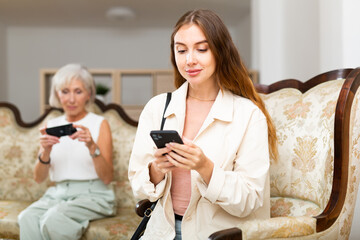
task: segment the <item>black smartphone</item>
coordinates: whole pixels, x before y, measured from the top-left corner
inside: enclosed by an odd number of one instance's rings
[[[66,124],[68,125],[64,125],[48,128],[46,128],[46,132],[47,134],[59,137],[70,135],[71,135],[77,131],[77,129],[73,127],[73,124]]]
[[[173,130],[154,130],[150,132],[150,135],[153,140],[158,148],[164,148],[166,143],[173,142],[183,144],[183,142],[177,131]]]

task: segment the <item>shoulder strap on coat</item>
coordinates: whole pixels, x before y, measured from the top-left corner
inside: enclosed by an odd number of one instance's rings
[[[164,130],[163,129],[165,122],[166,118],[164,116],[167,108],[171,100],[172,93],[170,92],[168,92],[167,95],[167,97],[164,110],[162,118],[161,126],[160,130]]]

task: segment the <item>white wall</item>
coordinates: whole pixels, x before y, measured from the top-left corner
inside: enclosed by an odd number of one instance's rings
[[[342,8],[343,8],[341,0],[320,0],[319,3],[320,4],[319,13],[320,18],[319,20],[320,32],[319,30],[320,38],[320,72],[324,72],[335,69],[343,67],[342,55],[343,49],[342,35],[343,15]]]
[[[320,58],[321,72],[332,70],[338,68],[354,68],[360,66],[360,15],[357,13],[360,8],[360,1],[356,0],[320,0]]]
[[[360,1],[356,0],[343,0],[343,23],[342,27],[343,31],[342,33],[343,51],[343,67],[360,67],[360,16],[359,12],[360,8]],[[359,237],[360,240],[360,234]]]
[[[283,55],[283,20],[283,5],[281,0],[266,1],[262,0],[251,1],[252,7],[251,6],[252,16],[252,68],[258,70],[260,83],[267,84],[274,82],[282,78],[282,71],[284,62]]]
[[[251,30],[251,15],[249,11],[249,14],[240,18],[238,24],[234,29],[233,40],[239,51],[241,58],[244,62],[247,68],[252,68],[251,63],[252,65],[252,60],[251,51],[252,47]]]
[[[318,23],[319,15],[319,8],[318,1],[310,0],[285,1],[283,3],[283,13],[284,15],[282,25],[283,23],[283,54],[284,58],[283,61],[282,78],[296,78],[305,81],[319,73],[319,27]]]
[[[291,1],[281,0],[275,0],[271,1],[265,0],[254,0],[252,3],[252,26],[253,46],[252,51],[253,55],[252,67],[259,70],[260,78],[260,82],[264,84],[270,84],[276,81],[289,78],[295,78],[304,81],[319,73],[319,49],[318,2],[311,0],[295,0]]]
[[[7,99],[7,88],[6,69],[6,29],[5,25],[0,22],[0,101],[6,101]]]

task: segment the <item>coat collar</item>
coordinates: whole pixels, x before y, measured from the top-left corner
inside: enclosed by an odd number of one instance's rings
[[[216,119],[227,122],[231,122],[233,118],[234,101],[234,97],[232,93],[227,90],[222,90],[224,91],[219,90],[218,94],[206,120],[214,120]],[[172,97],[169,105],[166,111],[164,116],[167,117],[173,114],[180,118],[184,118],[186,109],[186,100],[188,88],[188,82],[186,82],[172,93]]]

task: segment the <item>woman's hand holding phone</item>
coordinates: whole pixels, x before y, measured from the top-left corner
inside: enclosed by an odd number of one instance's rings
[[[150,135],[154,142],[157,147],[154,152],[155,160],[151,163],[150,168],[150,179],[152,183],[157,184],[165,177],[165,174],[173,170],[176,167],[171,163],[170,163],[166,156],[171,150],[165,147],[165,144],[171,141],[175,141],[182,142],[181,138],[176,131],[169,130],[161,131],[157,131],[155,130],[150,132]]]
[[[196,145],[191,141],[185,138],[184,139],[184,143],[177,132],[172,130],[165,130],[163,131],[151,131],[150,135],[154,141],[158,148],[154,153],[155,159],[151,165],[153,168],[153,174],[151,174],[151,179],[153,183],[157,183],[161,181],[164,177],[165,173],[171,171],[177,167],[190,170],[194,170],[198,172],[202,177],[207,184],[209,183],[211,178],[214,165],[210,159],[206,157],[201,148]],[[155,172],[163,173],[159,175],[155,177]]]
[[[154,155],[155,159],[153,162],[153,164],[156,169],[164,174],[172,170],[173,170],[174,166],[172,163],[170,163],[166,156],[166,155],[172,151],[165,147],[166,148],[157,149],[155,150]]]
[[[167,143],[172,142],[176,142],[182,144],[182,140],[177,131],[173,130],[154,130],[150,132],[150,135],[158,149],[154,152],[155,159],[152,164],[158,172],[159,171],[164,174],[170,171],[174,168],[174,165],[169,162],[166,156],[167,155],[168,155],[171,150],[165,146]]]
[[[183,139],[185,144],[180,144],[171,142],[165,145],[169,151],[166,157],[170,163],[177,167],[186,169],[190,170],[194,170],[198,172],[206,183],[209,184],[211,178],[214,165],[210,159],[206,157],[201,148],[196,145],[191,141],[185,138]]]
[[[155,160],[153,160],[149,166],[150,180],[153,184],[157,185],[158,183],[164,179],[166,173],[173,170],[174,169],[174,165],[167,160],[166,156],[170,151],[172,151],[167,148],[162,148],[158,149],[155,149],[154,154]]]
[[[50,135],[46,133],[46,126],[43,127],[39,129],[41,134],[40,139],[40,144],[42,148],[45,152],[50,153],[51,150],[53,145],[59,143],[59,137]]]
[[[167,163],[165,169],[161,170],[165,173],[173,169],[173,166],[191,170],[197,170],[197,171],[205,166],[208,166],[211,161],[205,156],[200,148],[194,144],[189,140],[185,139],[185,145],[177,131],[173,130],[154,130],[149,133],[159,150],[156,152],[155,157],[160,160],[157,163],[161,169],[165,164],[160,162],[167,162],[165,159],[172,163],[172,167]]]
[[[79,129],[80,130],[76,132],[69,137],[74,140],[76,139],[81,142],[84,142],[85,144],[89,149],[89,150],[96,145],[92,138],[90,131],[88,128],[82,125],[73,125],[74,127]]]

